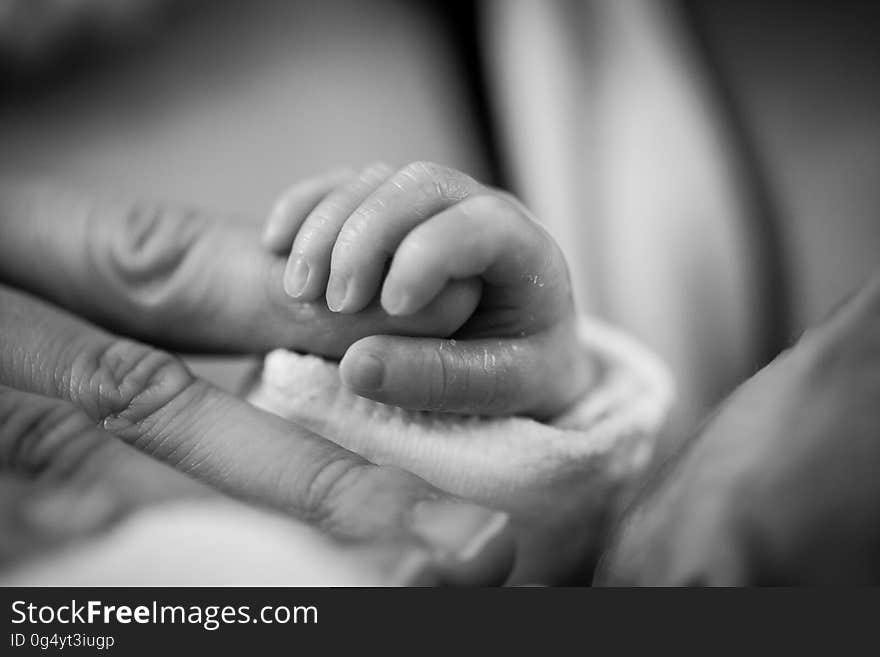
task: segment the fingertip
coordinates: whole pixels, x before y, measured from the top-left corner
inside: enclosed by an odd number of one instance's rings
[[[347,293],[349,286],[349,279],[335,271],[331,271],[330,276],[326,290],[325,297],[328,309],[332,312],[342,312],[346,304]]]
[[[298,254],[291,254],[284,271],[283,280],[283,285],[285,293],[292,298],[299,300],[307,300],[308,297],[307,292],[311,276],[311,268],[305,257]]]
[[[383,287],[380,300],[383,309],[388,314],[392,316],[405,316],[413,314],[422,308],[426,304],[424,299],[422,303],[407,290],[402,286],[393,282],[386,282]]]
[[[331,273],[330,280],[328,284],[326,300],[329,310],[342,314],[354,314],[362,311],[369,306],[375,295],[375,287],[366,282],[361,277],[342,273]]]
[[[380,354],[357,343],[348,349],[340,364],[340,376],[344,385],[359,394],[374,393],[382,388],[385,381],[386,371],[386,364]]]
[[[432,548],[439,571],[445,583],[453,586],[500,585],[507,580],[513,569],[516,556],[516,541],[508,514],[474,504],[453,499],[424,500],[413,507],[412,526],[414,533]]]

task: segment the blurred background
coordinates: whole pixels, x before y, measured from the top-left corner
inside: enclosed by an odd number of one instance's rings
[[[44,175],[225,210],[260,223],[278,192],[295,180],[339,165],[434,160],[515,192],[556,236],[568,257],[580,309],[622,326],[659,352],[672,366],[680,385],[679,422],[688,427],[736,385],[820,317],[876,267],[880,250],[880,10],[876,3],[851,1],[491,0],[432,2],[411,0],[0,0],[0,171]],[[188,359],[197,372],[230,390],[237,387],[251,359]]]

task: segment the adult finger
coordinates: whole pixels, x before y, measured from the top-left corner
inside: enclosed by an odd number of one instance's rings
[[[13,389],[0,385],[0,475],[3,491],[0,506],[0,561],[9,560],[105,529],[120,518],[141,508],[174,500],[216,498],[220,495],[200,483],[144,455],[101,430],[80,410],[71,403]]]
[[[282,281],[286,261],[261,247],[258,227],[242,221],[226,221],[208,212],[191,210],[174,205],[97,196],[74,189],[44,184],[9,181],[0,184],[0,279],[50,300],[112,330],[180,351],[257,353],[281,346],[338,358],[350,344],[363,336],[377,334],[450,336],[468,318],[461,310],[474,308],[480,293],[471,282],[449,287],[425,311],[407,318],[390,318],[377,304],[355,316],[340,316],[328,310],[324,301],[297,302],[284,293]]]
[[[27,295],[0,288],[0,384],[71,401],[94,422],[131,445],[238,498],[272,506],[345,538],[410,541],[427,546],[447,581],[484,583],[505,578],[511,565],[513,545],[504,515],[455,500],[408,473],[375,465],[295,425],[260,410],[192,376],[182,362],[168,354],[133,341],[117,338]]]
[[[184,532],[173,533],[175,559],[169,559],[164,530],[155,526],[147,533],[139,522],[138,538],[115,536],[109,546],[91,545],[46,582],[58,585],[60,577],[95,586],[97,581],[91,571],[112,569],[114,563],[125,569],[114,576],[130,580],[133,573],[145,573],[157,553],[166,555],[157,565],[166,579],[170,568],[179,562],[181,571],[176,577],[200,584],[236,581],[253,585],[263,572],[272,571],[278,582],[295,575],[301,583],[302,571],[324,570],[322,575],[312,572],[310,583],[326,584],[345,580],[343,573],[358,573],[372,583],[427,584],[442,580],[432,567],[431,555],[425,547],[414,542],[342,543],[319,537],[293,521],[242,506],[190,477],[142,453],[103,430],[72,403],[0,386],[0,565],[16,564],[108,532],[132,515],[153,507],[173,505],[175,510],[158,514],[165,528],[182,514],[180,508],[191,510]],[[297,555],[300,566],[291,570],[287,558],[255,568],[257,560],[247,563],[240,561],[231,580],[227,568],[214,573],[205,570],[204,553],[198,567],[180,557],[191,547],[187,559],[195,558],[196,547],[212,546],[210,553],[230,555],[242,549],[242,541],[251,545],[251,555],[260,544],[260,558],[265,559],[267,543]],[[318,560],[312,553],[320,544],[324,557]]]

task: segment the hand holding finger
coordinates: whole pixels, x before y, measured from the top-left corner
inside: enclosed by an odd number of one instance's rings
[[[302,303],[288,297],[282,285],[285,260],[261,247],[259,231],[247,223],[176,205],[98,195],[63,186],[0,180],[0,279],[72,310],[112,330],[180,351],[259,353],[281,346],[339,358],[350,344],[365,335],[385,334],[449,336],[462,325],[478,302],[480,290],[469,281],[451,287],[421,313],[407,318],[390,318],[377,304],[354,316],[340,316],[329,311],[323,299]],[[59,220],[64,222],[65,231],[58,231]]]

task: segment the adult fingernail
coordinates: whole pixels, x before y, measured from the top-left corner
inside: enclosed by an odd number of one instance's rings
[[[342,275],[335,273],[331,273],[330,279],[327,286],[326,299],[328,308],[334,312],[338,312],[343,309],[348,289],[348,278]]]
[[[351,354],[347,354],[343,362],[341,373],[345,384],[357,391],[374,391],[381,388],[385,378],[385,366],[383,361],[378,357],[372,354],[354,350]]]
[[[304,291],[308,281],[310,270],[308,264],[303,257],[296,257],[291,261],[289,261],[285,270],[284,279],[284,288],[286,293],[293,298],[298,298]]]
[[[466,503],[449,500],[432,500],[420,502],[413,510],[412,530],[425,542],[440,553],[461,562],[475,561],[498,539],[504,534],[509,522],[507,514]]]

